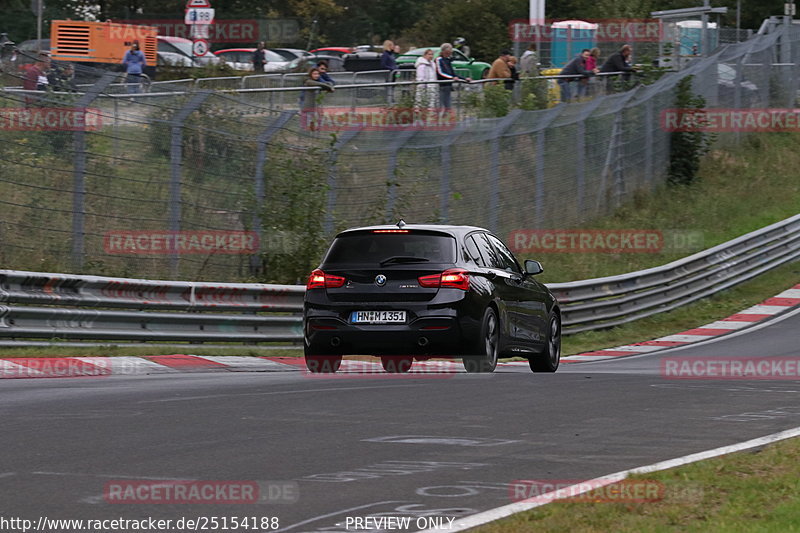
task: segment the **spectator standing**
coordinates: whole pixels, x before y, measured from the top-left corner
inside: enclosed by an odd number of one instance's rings
[[[328,62],[325,60],[320,60],[317,65],[318,70],[319,68],[320,75],[319,79],[323,82],[332,86],[335,86],[335,82],[328,72]]]
[[[519,70],[524,77],[538,76],[539,68],[539,59],[535,43],[531,43],[526,51],[521,55]]]
[[[598,64],[601,51],[599,48],[595,47],[590,50],[589,56],[586,59],[586,69],[595,73],[599,73]],[[594,78],[581,78],[577,87],[578,89],[578,97],[584,97],[595,91],[591,90],[594,85]]]
[[[436,68],[434,64],[434,53],[432,49],[428,49],[415,61],[416,75],[416,82],[435,82],[437,78]],[[416,97],[415,102],[417,107],[422,108],[435,108],[436,106],[438,89],[436,83],[425,83],[416,86]]]
[[[506,79],[511,77],[511,72],[509,68],[508,61],[511,53],[507,50],[502,50],[500,53],[498,58],[494,60],[487,75],[487,79]],[[489,82],[493,84],[495,82]]]
[[[255,73],[263,73],[267,62],[266,58],[265,49],[266,47],[264,41],[258,43],[256,50],[253,53],[252,58],[253,68]]]
[[[453,45],[449,43],[442,43],[440,50],[440,55],[435,59],[434,64],[436,68],[437,80],[443,80],[447,81],[439,84],[439,96],[440,106],[445,109],[451,109],[451,104],[452,82],[458,80],[468,82],[472,81],[470,78],[457,75],[452,65],[452,61]]]
[[[380,65],[382,69],[391,71],[387,79],[391,81],[391,72],[395,71],[397,67],[395,52],[395,45],[390,39],[383,42],[383,52],[380,59]]]
[[[573,84],[581,77],[590,77],[597,73],[586,68],[586,60],[590,53],[590,49],[584,49],[581,53],[572,60],[564,67],[560,73],[561,76],[573,76],[568,78],[559,78],[558,82],[561,92],[561,101],[565,103],[572,99],[573,91]]]
[[[142,78],[143,70],[146,66],[146,59],[144,53],[140,51],[138,42],[134,42],[131,46],[129,51],[126,52],[122,62],[123,66],[126,68],[128,89],[128,93],[138,93]]]
[[[311,87],[317,87],[326,92],[334,92],[334,86],[321,80],[321,74],[319,68],[315,67],[309,70],[308,76],[304,81],[304,86]],[[316,108],[317,92],[319,91],[312,91],[301,91],[301,99],[300,106],[302,110],[312,109]]]
[[[517,64],[517,59],[514,55],[509,55],[507,63],[510,74],[510,79],[503,82],[506,90],[513,91],[515,83],[519,80],[519,73],[516,66]]]
[[[600,72],[606,73],[617,72],[622,72],[622,79],[627,82],[630,78],[630,73],[635,71],[635,69],[632,65],[632,47],[626,44],[621,47],[620,50],[611,55],[605,62],[600,69]]]
[[[50,68],[50,59],[48,55],[44,53],[40,53],[37,57],[34,65],[27,70],[23,84],[23,89],[34,91],[32,90],[44,91],[49,87],[48,72]]]

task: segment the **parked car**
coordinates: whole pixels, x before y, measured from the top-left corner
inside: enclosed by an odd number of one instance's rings
[[[220,60],[210,51],[202,56],[195,56],[192,49],[192,41],[184,38],[171,36],[157,36],[157,47],[158,65],[186,67],[201,67],[220,63]]]
[[[301,49],[289,48],[270,48],[269,50],[276,53],[281,56],[288,61],[291,61],[295,59],[299,59],[310,58],[313,54],[307,51]]]
[[[348,229],[336,236],[318,268],[310,274],[306,287],[303,318],[305,361],[310,372],[336,372],[344,354],[376,355],[388,372],[408,372],[414,361],[443,356],[461,358],[467,372],[493,372],[501,356],[527,357],[533,372],[555,372],[559,365],[561,324],[559,304],[547,288],[533,277],[544,270],[537,261],[526,260],[523,268],[505,244],[485,229],[470,226],[408,225],[401,221],[397,224]]]
[[[332,56],[344,57],[346,54],[353,53],[355,49],[348,47],[322,47],[310,51],[311,54],[319,56],[319,55]]]
[[[461,51],[454,49],[452,54],[453,66],[457,71],[462,70],[468,71],[467,77],[474,79],[482,79],[486,77],[491,67],[489,63],[477,61],[464,55]],[[398,68],[412,68],[419,57],[423,55],[426,50],[430,49],[434,51],[435,57],[439,57],[440,47],[424,47],[411,50],[400,55],[397,59]]]
[[[256,49],[254,48],[234,48],[217,51],[213,53],[220,59],[236,70],[251,71],[253,70],[252,56]],[[267,62],[264,68],[264,72],[269,73],[281,73],[301,70],[306,61],[301,58],[296,58],[288,60],[283,56],[270,49],[264,50]]]

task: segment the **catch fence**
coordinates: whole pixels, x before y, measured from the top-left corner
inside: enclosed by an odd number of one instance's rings
[[[572,228],[612,211],[639,191],[652,190],[665,182],[670,158],[670,134],[660,123],[662,111],[674,107],[677,83],[692,75],[694,91],[704,97],[709,107],[734,108],[794,107],[798,88],[797,68],[800,43],[795,29],[787,27],[725,47],[651,84],[577,103],[530,111],[515,109],[500,118],[478,118],[467,104],[482,84],[458,85],[456,119],[449,127],[384,129],[355,128],[332,131],[307,127],[299,110],[299,93],[318,100],[318,109],[400,106],[414,95],[413,85],[388,86],[379,79],[340,79],[336,92],[320,96],[297,80],[281,77],[283,86],[269,87],[277,77],[252,76],[214,82],[172,82],[154,85],[148,94],[125,94],[115,74],[103,75],[84,92],[66,93],[0,89],[0,110],[4,120],[0,135],[0,265],[20,270],[91,273],[110,276],[194,280],[298,282],[333,232],[350,226],[387,221],[436,222],[485,226],[503,237],[520,228]],[[250,239],[251,247],[205,249],[202,244],[208,238]],[[176,234],[198,247],[174,247]],[[172,236],[174,245],[154,244],[162,236]],[[737,142],[739,134],[724,134],[721,141]]]

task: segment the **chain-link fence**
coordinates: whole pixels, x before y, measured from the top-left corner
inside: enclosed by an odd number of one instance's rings
[[[797,69],[800,41],[791,27],[725,47],[650,85],[584,102],[531,111],[516,109],[501,118],[479,119],[462,113],[449,128],[348,128],[336,131],[306,127],[299,109],[299,93],[316,98],[316,89],[265,87],[267,77],[252,77],[246,88],[224,91],[178,83],[143,94],[127,94],[113,87],[119,75],[102,76],[85,92],[62,93],[3,89],[0,94],[0,261],[4,268],[89,273],[148,278],[297,281],[318,258],[325,241],[334,231],[350,226],[398,220],[485,226],[503,236],[522,228],[569,228],[609,213],[638,191],[653,189],[666,181],[670,157],[670,134],[660,125],[661,112],[674,106],[677,83],[686,76],[693,76],[693,88],[712,107],[794,107],[798,86]],[[362,84],[339,89],[321,98],[320,108],[386,105],[388,87]],[[726,134],[721,140],[735,142],[738,134]]]

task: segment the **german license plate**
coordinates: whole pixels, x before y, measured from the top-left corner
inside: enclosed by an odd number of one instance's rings
[[[406,311],[352,311],[350,319],[350,323],[361,324],[378,324],[401,323],[406,323]]]

